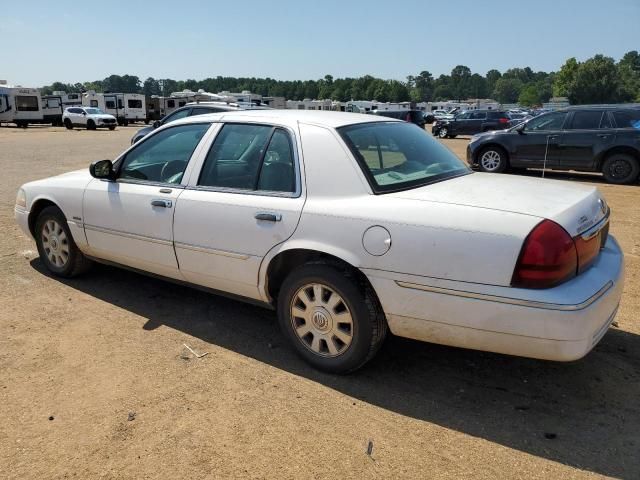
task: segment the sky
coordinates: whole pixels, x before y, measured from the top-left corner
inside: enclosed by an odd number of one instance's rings
[[[337,77],[371,75],[382,78],[402,80],[425,69],[438,76],[461,64],[470,67],[474,73],[485,74],[488,70],[530,66],[534,71],[557,71],[569,56],[582,61],[600,52],[617,60],[628,50],[640,50],[640,0],[455,0],[451,1],[413,0],[320,0],[218,1],[112,0],[108,2],[3,0],[0,12],[0,77],[11,84],[37,87],[57,81],[72,83],[97,80],[113,74],[181,80],[221,76],[248,77],[269,77],[282,80],[317,79],[327,74]]]

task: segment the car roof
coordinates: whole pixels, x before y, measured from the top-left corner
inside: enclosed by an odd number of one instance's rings
[[[330,111],[296,110],[274,109],[267,110],[237,110],[186,117],[170,123],[172,125],[210,121],[245,121],[275,123],[292,126],[298,123],[309,123],[334,128],[355,124],[381,122],[402,122],[393,118],[365,114]]]
[[[565,111],[588,110],[600,110],[623,109],[640,109],[640,104],[597,104],[593,105],[578,105],[565,107],[555,111]]]

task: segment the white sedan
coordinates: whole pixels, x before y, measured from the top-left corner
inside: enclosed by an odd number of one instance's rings
[[[42,262],[52,273],[69,278],[86,270],[92,261],[108,262],[255,301],[276,309],[282,330],[299,354],[316,367],[331,372],[351,372],[375,355],[387,333],[434,343],[558,361],[576,360],[587,354],[606,332],[617,311],[623,288],[623,255],[615,239],[608,234],[609,210],[596,188],[572,183],[475,172],[417,126],[383,117],[347,113],[273,110],[230,112],[186,118],[161,127],[115,159],[96,161],[90,168],[26,184],[18,191],[15,209],[16,222],[36,241]]]

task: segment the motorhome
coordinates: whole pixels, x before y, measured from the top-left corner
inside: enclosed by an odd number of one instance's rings
[[[20,127],[26,128],[31,123],[43,123],[42,103],[40,93],[38,89],[12,86],[7,85],[5,81],[0,84],[0,124],[5,123],[13,123]]]
[[[97,93],[94,91],[90,91],[83,94],[82,99],[82,105],[85,106],[99,108],[104,112],[115,116],[119,125],[127,125],[131,122],[142,121],[147,121],[145,96],[142,94],[120,93]]]
[[[78,105],[82,105],[82,93],[67,93],[63,91],[54,91],[51,95],[42,95],[42,101],[43,123],[50,123],[55,126],[62,126],[62,115],[66,107]]]

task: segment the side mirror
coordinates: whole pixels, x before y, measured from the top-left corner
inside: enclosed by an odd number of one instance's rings
[[[525,130],[526,123],[523,123],[516,127],[516,131],[520,134],[524,134],[524,130]]]
[[[111,160],[106,159],[93,162],[89,167],[90,173],[92,177],[100,179],[115,180],[115,173],[113,170],[113,165]]]
[[[159,127],[160,125],[161,127],[161,122],[159,120],[155,120],[157,121],[154,121],[153,126],[154,129]]]

